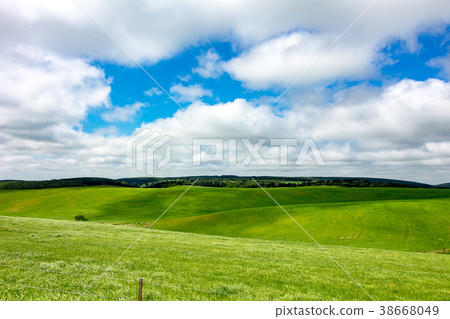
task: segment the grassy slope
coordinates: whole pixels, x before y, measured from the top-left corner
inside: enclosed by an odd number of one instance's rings
[[[91,221],[126,223],[138,223],[146,220],[150,221],[158,216],[181,194],[185,187],[176,187],[165,189],[140,189],[113,187],[86,187],[82,188],[72,188],[0,191],[0,215],[28,217],[36,217],[72,220],[75,215],[81,213],[86,215]],[[300,204],[329,203],[364,201],[373,201],[399,199],[417,199],[450,198],[450,190],[430,189],[376,188],[303,187],[305,188],[286,188],[270,189],[269,191],[281,205]],[[236,209],[272,206],[276,205],[259,189],[238,189],[234,188],[226,189],[198,187],[194,187],[183,197],[183,205],[176,205],[171,210],[170,217],[181,217],[201,215]]]
[[[441,250],[449,247],[448,227],[449,223],[450,190],[428,189],[309,187],[305,188],[281,188],[268,190],[319,242],[336,245],[417,251]],[[157,228],[198,233],[277,240],[310,241],[302,231],[259,189],[226,189],[194,187],[154,226]],[[93,221],[119,223],[145,224],[154,220],[181,194],[185,187],[177,187],[166,189],[137,189],[106,187],[91,187],[87,188],[73,188],[9,191],[0,191],[0,215],[73,220],[74,215],[83,214]]]
[[[446,249],[450,246],[449,235],[450,216],[448,212],[450,205],[450,199],[434,199],[430,200],[399,200],[346,203],[294,205],[283,206],[299,224],[304,227],[318,242],[325,244],[372,248],[415,251],[429,251]],[[155,226],[161,229],[226,236],[307,242],[311,242],[307,235],[278,207],[257,208],[234,210],[193,217],[161,219]]]
[[[368,298],[325,254],[312,244],[278,242],[250,239],[232,238],[151,230],[111,269],[110,277],[131,279],[144,278],[144,300],[364,300]],[[99,275],[144,231],[139,228],[103,224],[21,218],[0,217],[0,282],[12,285],[0,285],[0,300],[70,300],[78,298],[76,294],[20,288],[14,285],[21,285],[80,292],[93,283],[95,279],[89,275]],[[446,300],[450,292],[448,272],[450,261],[447,255],[442,255],[331,246],[325,247],[376,300]],[[136,299],[137,283],[101,279],[89,293],[108,296],[112,298]],[[79,276],[14,268],[15,266],[88,275]],[[82,300],[103,299],[96,296],[85,296]]]

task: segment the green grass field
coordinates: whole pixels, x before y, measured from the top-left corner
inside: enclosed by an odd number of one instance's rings
[[[113,268],[106,276],[135,281],[142,276],[146,283],[144,296],[146,300],[364,300],[369,297],[312,242],[310,238],[260,189],[228,189],[192,187]],[[176,187],[165,189],[141,189],[110,187],[75,188],[0,191],[0,300],[71,300],[79,297],[74,292],[82,292],[144,231],[143,227],[154,221],[187,187]],[[447,300],[450,293],[449,278],[450,255],[435,252],[448,252],[450,230],[450,190],[427,189],[386,188],[302,187],[268,189],[269,193],[319,242],[324,245],[333,257],[377,300]],[[115,299],[136,299],[137,283],[120,280],[102,279],[88,292],[96,296],[83,296],[83,300],[106,299],[97,295]],[[75,222],[73,217],[81,213],[89,218],[89,222]],[[62,292],[33,289],[25,286],[61,290]]]
[[[82,300],[103,300],[98,294],[112,299],[136,299],[138,278],[144,278],[144,300],[368,300],[368,296],[358,287],[314,244],[278,242],[263,240],[224,237],[151,230],[113,267],[107,276],[111,278],[128,279],[135,282],[102,279],[89,292],[95,296],[84,296]],[[11,284],[1,286],[1,300],[72,300],[79,297],[75,294],[27,289],[21,286],[30,286],[82,293],[96,279],[88,275],[98,276],[143,232],[141,228],[37,219],[0,217],[0,239],[2,250],[0,265],[1,282]],[[449,288],[448,271],[450,262],[447,255],[417,253],[333,246],[325,247],[376,300],[442,300],[448,297]],[[58,272],[80,274],[75,276]],[[24,267],[32,270],[11,267]]]

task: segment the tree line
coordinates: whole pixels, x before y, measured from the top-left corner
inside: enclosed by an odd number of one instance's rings
[[[40,181],[6,180],[0,182],[0,189],[32,189],[74,187],[99,186],[131,187],[148,188],[165,188],[186,185],[190,185],[197,179],[196,186],[224,188],[255,188],[259,186],[253,181],[255,180],[263,187],[267,188],[284,187],[332,186],[347,187],[397,187],[420,188],[450,188],[443,185],[438,186],[406,181],[371,178],[324,177],[275,177],[265,176],[243,177],[226,175],[228,176],[199,176],[159,178],[151,177],[113,179],[92,177],[88,177],[61,179],[56,179]]]

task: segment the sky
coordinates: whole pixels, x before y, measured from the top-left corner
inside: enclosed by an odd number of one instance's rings
[[[136,176],[239,175],[377,177],[409,180],[434,184],[450,182],[450,2],[437,0],[320,1],[188,0],[171,1],[65,0],[54,1],[0,0],[0,161],[0,179],[45,179],[90,176],[116,178]],[[148,135],[131,145],[143,132]]]

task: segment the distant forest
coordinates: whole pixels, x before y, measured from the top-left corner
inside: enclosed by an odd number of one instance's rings
[[[123,181],[104,178],[99,178],[84,177],[80,178],[58,179],[39,181],[8,180],[0,181],[0,189],[36,189],[51,188],[74,187],[99,186],[99,185],[122,186],[126,186],[130,187],[132,186]]]
[[[252,179],[254,179],[263,187],[269,188],[280,187],[334,186],[347,187],[397,187],[420,188],[450,188],[450,184],[432,185],[407,181],[373,178],[326,177],[280,177],[260,176],[250,177],[228,176],[189,176],[187,177],[176,177],[160,178],[152,177],[130,178],[114,179],[90,177],[59,179],[40,181],[6,180],[0,181],[0,190],[57,188],[68,187],[105,186],[145,188],[165,188],[184,185],[190,185],[197,179],[196,186],[227,188],[254,188],[258,187]]]

